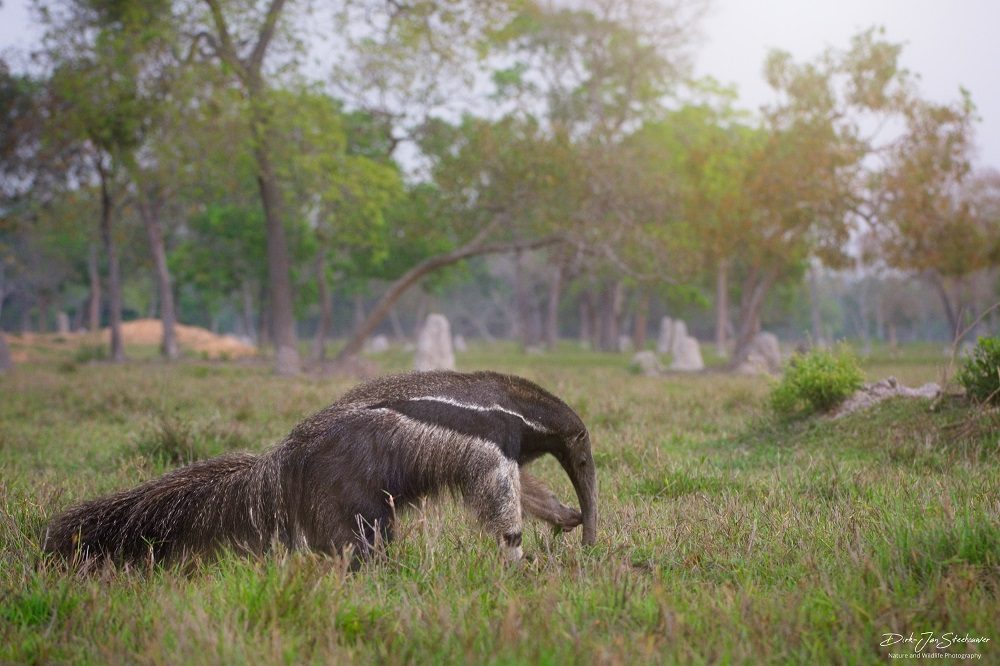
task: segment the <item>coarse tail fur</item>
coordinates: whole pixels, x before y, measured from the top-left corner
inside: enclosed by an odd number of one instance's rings
[[[447,488],[460,494],[487,531],[495,536],[509,559],[520,559],[523,512],[567,530],[582,524],[584,544],[595,542],[597,525],[597,482],[588,431],[576,413],[560,399],[524,378],[490,372],[462,373],[436,370],[383,377],[358,385],[330,406],[299,423],[283,441],[261,455],[233,454],[198,462],[127,490],[80,504],[56,516],[47,527],[43,549],[72,561],[156,562],[210,554],[223,546],[250,553],[264,553],[275,543],[332,554],[351,551],[356,561],[370,554],[377,543],[391,541],[396,511]],[[554,455],[568,475],[579,499],[580,511],[565,505],[544,485],[521,467],[546,454]]]

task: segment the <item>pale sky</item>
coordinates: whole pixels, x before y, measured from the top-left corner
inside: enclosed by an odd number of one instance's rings
[[[904,43],[903,65],[921,76],[920,86],[925,96],[936,101],[956,100],[961,85],[970,91],[981,120],[976,130],[980,164],[1000,168],[1000,0],[838,0],[821,2],[817,0],[716,0],[702,26],[703,40],[696,54],[696,72],[737,85],[743,106],[751,110],[770,100],[770,92],[762,78],[763,59],[770,47],[790,51],[797,60],[811,58],[828,46],[845,48],[853,34],[874,25],[885,26],[888,40]],[[0,0],[0,51],[7,53],[12,47],[26,52],[37,34],[30,22],[27,0]]]
[[[736,83],[743,106],[753,110],[772,99],[762,75],[764,58],[771,47],[790,51],[797,61],[812,58],[829,46],[847,48],[851,36],[874,25],[884,26],[887,40],[904,44],[901,60],[904,67],[921,76],[919,87],[926,98],[941,102],[958,99],[960,85],[969,90],[981,121],[977,126],[978,163],[1000,169],[1000,0],[840,0],[821,2],[814,0],[714,0],[714,6],[702,25],[704,40],[697,54],[696,69],[699,74],[712,76],[725,83]]]

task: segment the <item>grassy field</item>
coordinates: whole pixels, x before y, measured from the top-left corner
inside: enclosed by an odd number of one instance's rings
[[[577,532],[557,537],[535,523],[525,530],[525,565],[508,569],[463,509],[448,499],[408,511],[386,556],[351,574],[336,560],[300,553],[276,553],[260,561],[232,556],[199,567],[113,570],[82,577],[40,560],[39,539],[47,518],[70,503],[138,483],[186,461],[235,449],[260,450],[279,440],[295,422],[331,402],[354,382],[315,376],[280,380],[260,365],[187,361],[171,367],[146,358],[124,366],[75,363],[57,350],[0,378],[0,662],[149,663],[718,663],[884,663],[892,652],[913,654],[914,644],[879,647],[885,633],[986,636],[989,643],[957,644],[940,651],[978,653],[982,663],[1000,663],[1000,422],[995,414],[974,414],[958,400],[946,399],[932,412],[925,401],[896,401],[844,419],[776,423],[766,415],[767,379],[721,375],[645,378],[628,373],[626,357],[565,350],[543,357],[481,350],[458,357],[462,369],[493,368],[525,375],[548,387],[576,409],[591,429],[600,484],[601,522],[598,545],[583,550]],[[910,384],[940,379],[940,348],[923,355],[877,356],[865,366],[869,380],[893,375]],[[574,500],[570,484],[552,460],[534,466],[565,500]],[[409,357],[399,352],[378,360],[386,370],[403,369]]]

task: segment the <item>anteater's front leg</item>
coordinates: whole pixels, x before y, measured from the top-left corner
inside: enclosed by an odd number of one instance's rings
[[[496,537],[507,559],[511,561],[519,561],[523,555],[521,544],[522,538],[521,491],[519,468],[516,462],[503,458],[482,469],[467,484],[465,493],[468,502],[479,518],[485,529]]]
[[[520,473],[521,495],[522,507],[525,513],[548,523],[560,529],[568,531],[582,524],[582,515],[580,511],[562,503],[551,489],[546,486],[542,481],[521,469]]]

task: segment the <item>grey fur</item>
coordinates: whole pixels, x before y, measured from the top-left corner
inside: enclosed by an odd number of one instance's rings
[[[285,440],[262,455],[232,454],[196,463],[136,487],[72,507],[50,521],[43,548],[71,560],[158,561],[210,554],[223,545],[250,553],[264,553],[275,543],[334,554],[352,549],[356,558],[364,558],[379,541],[391,541],[395,510],[447,488],[458,492],[512,560],[521,557],[522,511],[567,530],[584,524],[584,543],[593,543],[596,532],[596,481],[587,430],[574,411],[556,397],[523,378],[488,372],[464,373],[437,371],[383,377],[355,387],[334,404],[298,424]],[[562,504],[544,484],[523,472],[519,467],[546,453],[554,455],[568,473],[581,503],[582,512]]]

